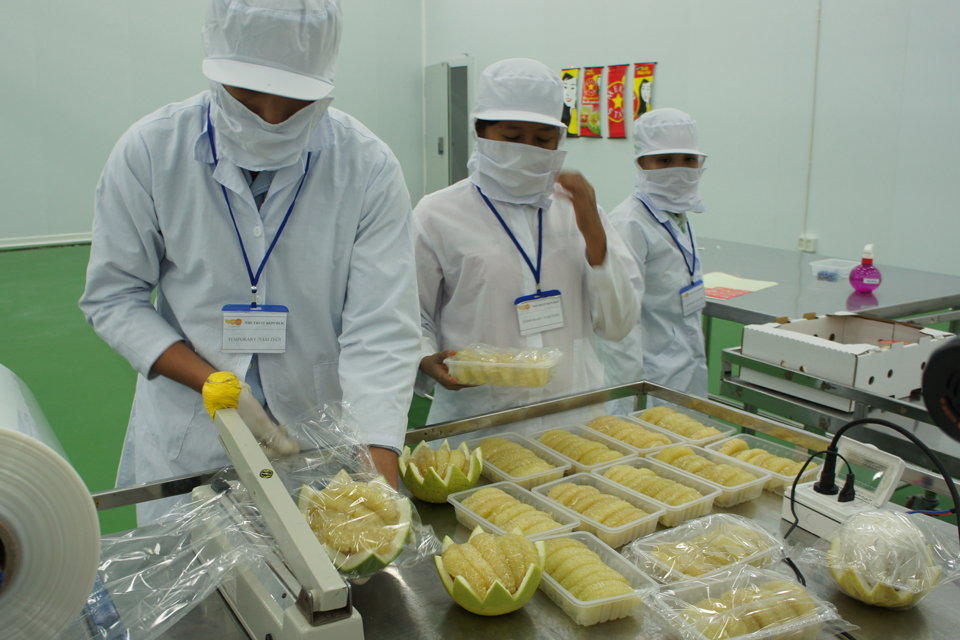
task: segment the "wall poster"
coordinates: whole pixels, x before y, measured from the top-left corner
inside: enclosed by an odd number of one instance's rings
[[[633,100],[634,108],[634,120],[653,109],[652,108],[652,92],[656,62],[651,62],[647,63],[635,63]]]
[[[626,138],[624,113],[626,109],[624,88],[627,64],[607,67],[607,104],[608,138]]]
[[[602,81],[602,75],[603,67],[589,67],[584,69],[583,88],[580,103],[580,136],[587,137],[601,137],[601,123],[600,88]]]
[[[577,105],[578,93],[578,81],[580,70],[579,68],[568,68],[562,70],[561,75],[563,86],[563,99],[564,105],[561,121],[568,126],[567,137],[575,137],[579,135],[579,123]]]

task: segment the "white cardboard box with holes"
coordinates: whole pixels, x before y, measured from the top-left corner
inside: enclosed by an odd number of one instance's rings
[[[864,390],[879,396],[905,398],[921,387],[922,373],[930,354],[953,334],[898,322],[841,312],[822,316],[810,314],[799,320],[778,319],[775,323],[745,326],[743,331],[742,350],[743,355],[816,377]],[[853,411],[853,401],[742,367],[740,377],[744,381],[846,412]]]

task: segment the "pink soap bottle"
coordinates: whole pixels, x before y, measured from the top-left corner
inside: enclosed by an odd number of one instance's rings
[[[874,244],[867,244],[864,249],[861,264],[855,267],[851,272],[849,276],[849,280],[853,288],[859,293],[870,293],[879,287],[882,277],[878,268],[873,265],[873,261],[874,255],[873,250]]]

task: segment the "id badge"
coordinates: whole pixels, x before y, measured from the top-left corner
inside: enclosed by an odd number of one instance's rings
[[[222,352],[227,353],[252,354],[257,353],[283,353],[285,349],[288,308],[281,305],[264,305],[252,310],[250,305],[236,304],[223,306]]]
[[[699,280],[680,290],[681,303],[683,316],[687,316],[693,314],[703,309],[706,303],[705,290],[703,280]]]
[[[563,327],[563,317],[561,299],[561,294],[559,290],[551,290],[544,292],[519,298],[515,301],[518,317],[521,336],[527,336],[551,329]]]

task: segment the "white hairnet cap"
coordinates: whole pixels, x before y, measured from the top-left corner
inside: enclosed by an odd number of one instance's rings
[[[471,114],[472,120],[501,121],[524,121],[541,123],[566,128],[561,119],[563,108],[563,86],[559,75],[547,66],[535,60],[523,58],[501,60],[487,67],[481,74],[476,91],[476,104]]]
[[[302,100],[319,100],[332,91],[342,27],[342,16],[338,0],[211,0],[205,25],[202,31],[204,60],[202,66],[203,74],[214,82]]]
[[[698,127],[696,121],[683,111],[670,108],[662,108],[647,112],[634,122],[634,136],[635,158],[651,155],[673,153],[694,154],[707,157],[698,150]]]

